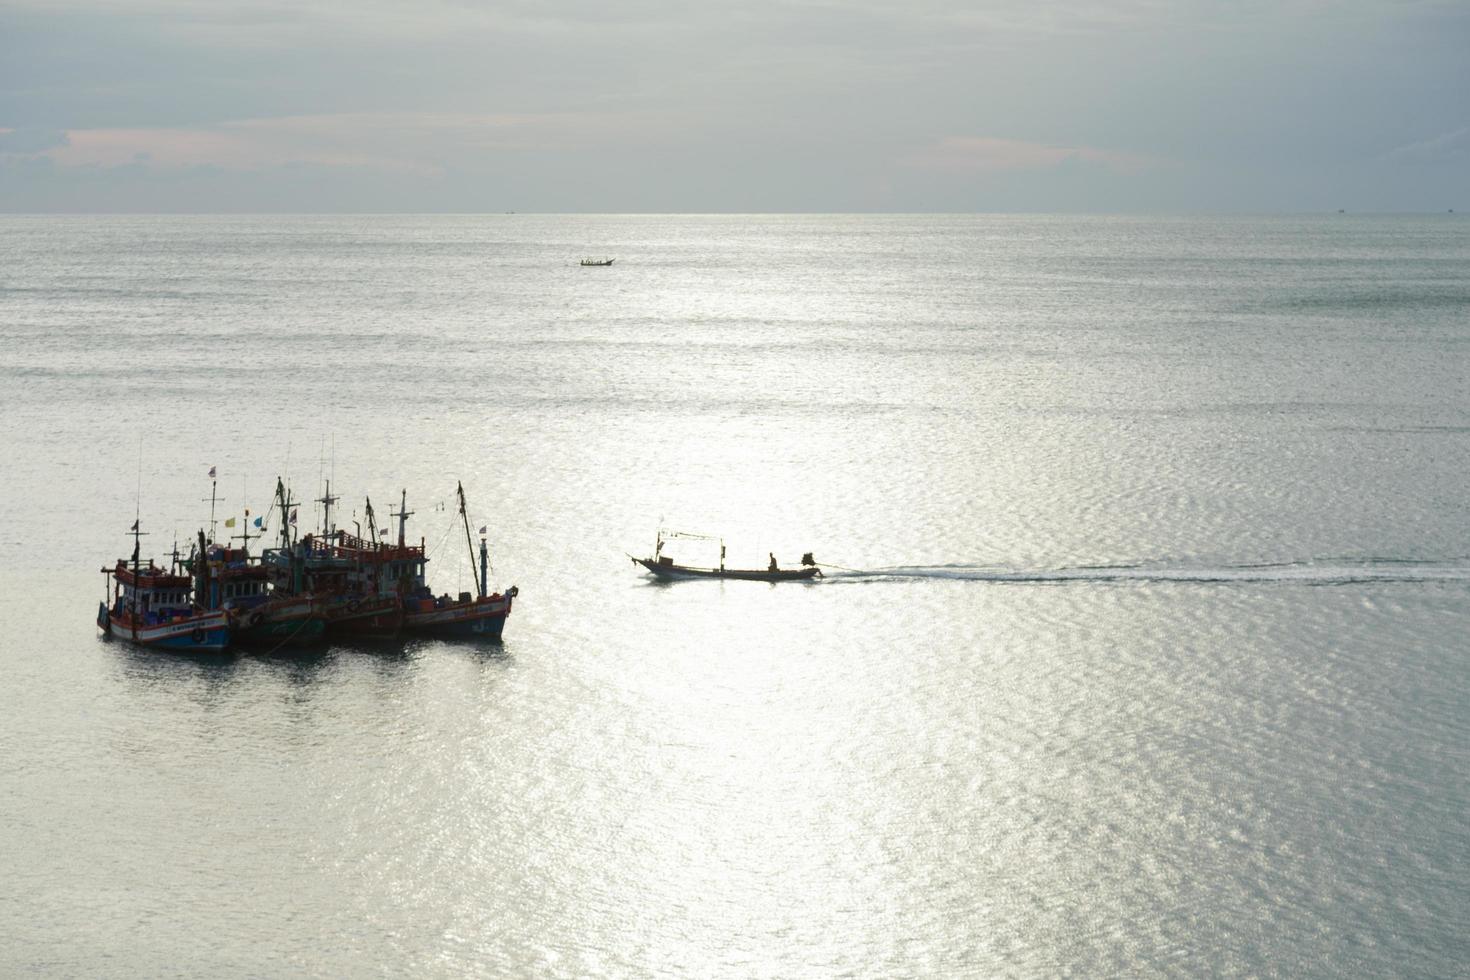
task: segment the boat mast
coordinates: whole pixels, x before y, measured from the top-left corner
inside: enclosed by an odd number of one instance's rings
[[[399,510],[396,514],[393,513],[390,504],[390,516],[396,516],[398,520],[398,547],[401,548],[405,547],[405,542],[406,520],[408,516],[412,516],[413,512],[406,511],[406,488],[401,491],[401,498]]]
[[[479,549],[480,565],[479,592],[479,598],[484,599],[488,591],[488,550],[483,526]]]
[[[282,480],[279,476],[276,494],[277,504],[280,510],[281,517],[280,532],[280,548],[289,549],[291,544],[290,537],[290,527],[291,505],[288,492],[285,488]]]
[[[217,531],[216,510],[216,501],[223,502],[223,498],[218,498],[216,492],[217,484],[217,480],[215,476],[215,470],[212,466],[210,471],[211,483],[211,497],[208,499],[211,505],[210,520],[210,541],[215,541]]]
[[[330,492],[330,479],[326,479],[326,491],[323,498],[319,498],[317,502],[323,503],[324,507],[322,531],[323,538],[330,538],[332,529],[330,522],[330,512],[332,505],[340,498],[332,495]]]
[[[193,585],[195,596],[195,605],[202,609],[211,610],[217,608],[218,604],[214,597],[208,560],[208,547],[202,528],[198,533],[198,551],[193,561]]]
[[[371,504],[370,497],[365,497],[365,517],[368,527],[372,544],[376,549],[377,543],[377,537],[374,512]]]
[[[462,487],[462,483],[457,481],[457,492],[459,504],[459,511],[462,518],[471,562],[472,573],[475,577],[477,593],[482,598],[485,594],[484,587],[479,572],[474,563],[475,555],[472,537],[468,524],[465,496]]]
[[[137,641],[138,599],[140,584],[139,580],[140,560],[140,538],[147,533],[140,531],[140,517],[137,517],[129,532],[134,538],[135,542],[132,555],[133,577],[133,594],[130,612],[130,619],[132,639]]]
[[[247,507],[245,513],[244,526],[240,535],[231,536],[231,540],[242,540],[242,550],[248,559],[248,543],[250,539],[262,537],[259,535],[251,535],[249,532],[249,512]]]

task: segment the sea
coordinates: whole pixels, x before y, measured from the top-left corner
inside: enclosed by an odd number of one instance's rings
[[[0,975],[60,977],[1462,977],[1470,960],[1470,217],[1462,215],[1077,216],[951,215],[0,216]],[[160,654],[99,635],[102,568],[130,555],[137,520],[144,558],[248,531],[252,553],[279,540],[278,478],[299,503],[297,532],[320,530],[329,480],[335,527],[369,534],[367,512],[427,547],[436,592],[472,591],[471,538],[486,528],[492,589],[519,588],[501,643],[407,640],[196,656]],[[666,554],[693,565],[789,566],[811,551],[826,577],[809,583],[654,581],[629,559],[650,555],[663,528]]]

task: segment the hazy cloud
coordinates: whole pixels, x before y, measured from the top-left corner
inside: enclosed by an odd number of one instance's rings
[[[67,146],[69,142],[68,134],[61,130],[31,129],[16,129],[12,130],[0,130],[0,153],[33,154],[52,149]]]
[[[584,149],[633,135],[646,123],[636,117],[581,114],[346,113],[232,121],[208,127],[136,128],[75,130],[67,146],[50,156],[66,166],[115,166],[143,155],[161,167],[224,166],[238,171],[296,163],[364,167],[408,173],[431,174],[444,172],[447,162],[485,152],[567,150]]]
[[[916,168],[954,173],[1046,169],[1056,167],[1068,161],[1079,161],[1098,164],[1120,173],[1136,173],[1152,165],[1146,157],[1085,146],[1059,146],[1010,139],[977,137],[947,137],[930,146],[909,156],[906,161]]]
[[[1470,126],[1441,134],[1432,138],[1400,146],[1390,151],[1387,155],[1389,160],[1418,164],[1462,163],[1470,166]]]

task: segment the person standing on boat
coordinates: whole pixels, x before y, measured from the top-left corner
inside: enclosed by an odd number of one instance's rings
[[[770,562],[769,563],[768,571],[773,573],[778,571],[778,564],[773,553],[769,553]]]

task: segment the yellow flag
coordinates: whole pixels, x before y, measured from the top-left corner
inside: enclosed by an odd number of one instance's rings
[[[236,519],[232,517],[224,521],[224,526],[228,528],[232,528],[236,526]]]

